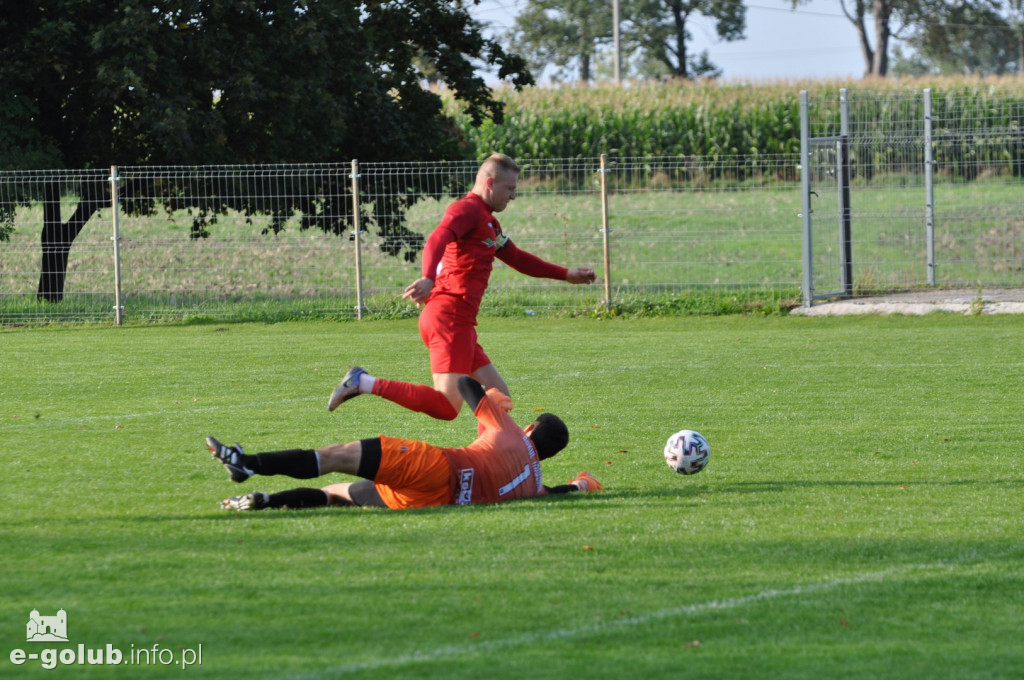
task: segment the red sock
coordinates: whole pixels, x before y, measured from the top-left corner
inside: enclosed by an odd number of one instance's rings
[[[413,411],[424,413],[434,418],[442,420],[454,420],[458,414],[446,396],[441,392],[429,386],[409,383],[400,381],[376,378],[373,393]]]

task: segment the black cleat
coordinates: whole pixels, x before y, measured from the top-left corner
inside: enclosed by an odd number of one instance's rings
[[[241,464],[241,457],[244,453],[242,446],[238,443],[233,447],[222,444],[218,440],[211,436],[206,438],[206,444],[212,453],[212,457],[220,461],[228,471],[233,481],[239,483],[245,481],[255,474],[254,471]]]

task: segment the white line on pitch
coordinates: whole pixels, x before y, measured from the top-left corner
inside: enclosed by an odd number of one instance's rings
[[[16,423],[12,423],[0,426],[0,431],[7,431],[42,426],[49,427],[63,425],[74,425],[99,421],[113,421],[154,417],[165,417],[171,414],[176,415],[206,413],[220,411],[240,409],[249,410],[257,408],[262,408],[291,403],[320,400],[320,397],[302,397],[263,402],[257,402],[245,404],[227,404],[197,408],[179,409],[165,409],[158,411],[121,414],[103,414],[73,418],[49,419],[50,418],[31,419],[27,418]]]
[[[771,589],[750,595],[722,600],[715,600],[659,610],[650,613],[570,628],[564,628],[497,639],[456,645],[448,645],[407,654],[352,663],[305,674],[288,676],[294,680],[309,680],[347,675],[352,673],[422,662],[434,662],[501,649],[505,649],[548,641],[563,640],[611,630],[639,626],[666,619],[740,607],[749,604],[790,596],[797,596],[831,590],[842,586],[884,580],[888,577],[912,571],[924,571],[955,566],[957,561],[925,565],[911,565],[818,583],[799,585],[785,589]]]

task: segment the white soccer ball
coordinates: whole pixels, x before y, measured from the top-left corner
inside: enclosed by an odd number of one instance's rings
[[[668,466],[678,473],[687,475],[699,473],[708,464],[710,449],[707,441],[700,433],[690,430],[682,430],[669,437],[664,449],[664,458]]]

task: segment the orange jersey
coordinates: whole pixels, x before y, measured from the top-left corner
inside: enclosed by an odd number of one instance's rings
[[[480,400],[474,415],[484,430],[475,441],[464,447],[443,449],[449,465],[452,494],[451,503],[457,505],[473,503],[492,503],[539,496],[545,493],[543,485],[539,458],[530,439],[501,406],[488,396]]]

